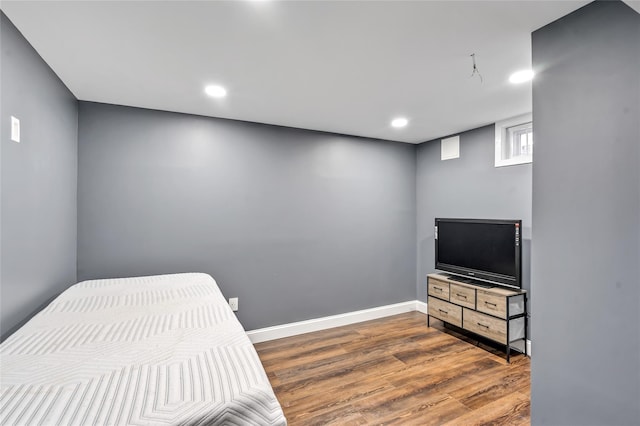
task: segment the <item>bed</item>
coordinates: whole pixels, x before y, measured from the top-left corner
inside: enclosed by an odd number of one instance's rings
[[[286,425],[286,420],[255,350],[244,330],[225,300],[214,279],[207,274],[190,273],[132,278],[83,281],[71,287],[0,345],[0,424],[90,425],[149,425],[170,424],[193,425]]]

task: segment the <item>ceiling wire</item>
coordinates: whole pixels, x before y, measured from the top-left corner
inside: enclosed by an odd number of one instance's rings
[[[481,83],[483,82],[483,78],[478,69],[476,64],[475,53],[474,53],[470,55],[472,59],[472,67],[473,65],[472,72],[470,78],[471,78],[477,75],[479,78]]]

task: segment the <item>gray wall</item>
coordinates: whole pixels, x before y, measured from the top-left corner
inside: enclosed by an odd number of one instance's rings
[[[640,417],[640,76],[640,16],[621,2],[596,2],[589,5],[533,33],[533,64],[537,74],[533,87],[533,109],[536,143],[533,172],[533,244],[532,251],[535,352],[532,362],[532,424],[637,425]]]
[[[460,133],[460,158],[442,161],[439,156],[441,148],[440,139],[419,145],[417,151],[417,286],[418,300],[426,301],[426,274],[434,272],[434,217],[513,219],[521,219],[523,223],[523,288],[530,290],[530,261],[532,194],[531,190],[532,168],[531,164],[527,164],[494,168],[495,136],[494,125]]]
[[[411,145],[256,124],[109,105],[81,102],[79,110],[78,279],[198,271],[212,274],[227,297],[240,297],[239,318],[247,330],[415,299],[415,146]]]
[[[5,16],[0,15],[1,78],[1,215],[0,320],[2,340],[50,299],[76,281],[76,199],[77,165],[77,103],[75,98]],[[10,141],[10,118],[12,114],[21,120],[21,144]]]

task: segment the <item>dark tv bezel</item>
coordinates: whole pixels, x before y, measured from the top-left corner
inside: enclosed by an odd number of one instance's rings
[[[473,219],[451,218],[435,218],[435,234],[434,238],[435,250],[435,268],[439,270],[448,272],[455,275],[500,286],[521,289],[522,287],[522,272],[521,268],[522,260],[522,220],[488,219]],[[516,272],[515,276],[499,274],[489,271],[480,270],[438,262],[438,226],[440,222],[452,222],[476,224],[497,224],[517,226],[516,233],[516,237],[514,241],[515,257],[515,266]]]

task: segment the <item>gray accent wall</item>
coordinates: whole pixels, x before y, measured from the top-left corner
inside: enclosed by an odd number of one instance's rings
[[[248,330],[415,299],[415,238],[416,234],[415,145],[411,145],[265,125],[102,104],[81,102],[79,110],[78,272],[79,280],[196,271],[210,273],[218,282],[226,298],[239,297],[238,317]]]
[[[3,13],[0,13],[1,83],[1,160],[0,281],[0,326],[3,340],[35,313],[48,301],[76,281],[76,225],[77,155],[77,100]],[[21,122],[21,142],[17,143],[10,140],[10,118],[13,114]]]
[[[426,274],[434,272],[434,221],[436,217],[493,219],[522,219],[523,252],[522,271],[523,288],[530,290],[530,265],[532,194],[532,164],[526,164],[494,168],[495,137],[494,124],[460,133],[460,158],[441,161],[441,139],[420,144],[417,149],[417,299],[426,302]]]
[[[594,2],[532,34],[533,66],[537,73],[533,86],[533,112],[535,127],[535,144],[533,175],[533,221],[532,274],[535,344],[532,366],[532,425],[638,425],[640,412],[640,16],[623,2]]]

